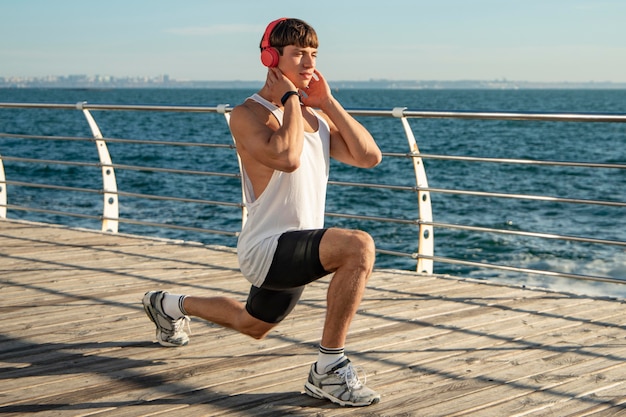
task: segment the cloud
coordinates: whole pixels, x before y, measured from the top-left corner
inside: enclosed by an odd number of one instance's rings
[[[216,24],[218,25],[190,27],[172,28],[166,30],[167,33],[183,36],[200,36],[223,35],[229,35],[247,33],[262,33],[263,27],[259,25],[237,24]]]

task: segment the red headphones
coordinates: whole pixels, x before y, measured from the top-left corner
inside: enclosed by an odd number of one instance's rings
[[[274,21],[270,22],[266,29],[261,42],[261,60],[263,64],[267,67],[274,67],[278,66],[279,58],[279,54],[277,50],[271,46],[270,41],[270,36],[275,27],[281,22],[287,20],[286,18],[281,18]]]

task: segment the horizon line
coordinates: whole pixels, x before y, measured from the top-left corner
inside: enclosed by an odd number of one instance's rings
[[[45,82],[57,82],[59,78],[68,81],[67,78],[72,78],[77,81],[81,79],[101,80],[100,81],[108,79],[113,80],[138,80],[153,81],[158,80],[164,83],[210,82],[215,83],[221,82],[228,83],[263,83],[264,79],[184,79],[174,78],[166,74],[152,75],[128,75],[118,76],[102,74],[76,74],[54,75],[0,75],[0,79],[5,81],[13,79],[26,80]],[[563,83],[576,84],[591,84],[595,83],[612,84],[626,84],[626,80],[622,81],[608,80],[581,80],[577,81],[567,80],[534,80],[510,79],[503,77],[501,78],[486,78],[482,79],[476,78],[442,79],[405,79],[383,78],[355,79],[342,79],[328,80],[329,83],[338,82],[368,83],[377,82],[391,82],[424,83],[439,82],[446,83],[469,82],[510,83],[565,84]]]

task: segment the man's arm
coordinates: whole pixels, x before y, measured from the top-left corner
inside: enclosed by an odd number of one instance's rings
[[[316,70],[317,80],[312,80],[306,92],[307,96],[303,101],[308,106],[320,108],[322,115],[329,123],[331,134],[331,156],[336,159],[347,164],[364,168],[368,168],[378,165],[382,159],[381,151],[373,138],[366,128],[353,118],[333,96],[327,83],[320,72]]]
[[[329,124],[331,131],[331,156],[340,161],[347,164],[363,168],[370,168],[379,164],[383,158],[380,149],[367,129],[354,119],[341,105],[338,101],[333,98],[329,104],[321,109]]]
[[[288,99],[285,103],[283,121],[282,126],[270,115],[268,119],[267,110],[253,103],[245,103],[232,110],[230,127],[244,161],[249,161],[246,165],[250,165],[250,159],[270,169],[291,172],[298,168],[303,147],[304,139],[304,131],[302,115],[299,102],[295,96]],[[279,100],[286,91],[296,89],[277,69],[271,68],[268,72],[265,91],[271,95],[273,100]]]

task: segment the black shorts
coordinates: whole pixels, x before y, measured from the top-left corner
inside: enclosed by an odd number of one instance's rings
[[[318,229],[314,230],[303,230],[287,232],[280,236],[276,250],[268,273],[261,287],[252,286],[246,304],[246,310],[252,316],[267,323],[279,323],[291,312],[297,303],[306,285],[330,273],[323,268],[319,258],[319,248],[322,237],[327,229]]]

